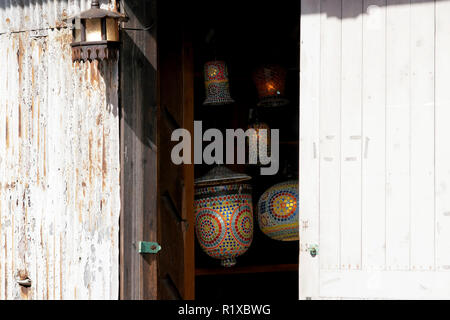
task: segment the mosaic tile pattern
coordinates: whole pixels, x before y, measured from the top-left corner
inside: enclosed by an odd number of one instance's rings
[[[287,73],[285,69],[278,65],[265,65],[254,71],[253,78],[258,92],[259,100],[258,106],[267,107],[277,107],[284,106],[290,102],[285,98],[285,89],[286,75]]]
[[[227,64],[223,61],[212,61],[206,63],[204,67],[204,71],[206,94],[206,99],[203,104],[206,105],[222,105],[229,104],[234,102],[230,94],[228,73]]]
[[[222,265],[227,267],[232,266],[236,263],[236,258],[246,252],[252,242],[253,236],[253,219],[251,191],[251,186],[245,184],[241,185],[233,184],[235,185],[206,187],[197,189],[195,195],[195,200],[194,204],[196,236],[202,249],[211,257],[222,260]]]
[[[248,153],[249,151],[249,163],[253,164],[254,162],[258,165],[265,165],[269,163],[271,159],[270,156],[271,149],[270,148],[270,136],[271,138],[270,127],[266,123],[260,122],[249,125],[249,129],[255,129],[254,133],[250,135]],[[265,130],[265,133],[266,134],[262,134],[264,131],[261,130]]]
[[[292,241],[299,240],[299,227],[298,220],[299,206],[298,181],[293,180],[277,184],[267,190],[261,197],[258,202],[258,224],[263,233],[275,240],[286,241]]]

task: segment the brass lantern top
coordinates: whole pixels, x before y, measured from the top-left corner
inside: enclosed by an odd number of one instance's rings
[[[91,8],[82,12],[77,15],[70,18],[69,19],[71,20],[75,18],[84,19],[92,19],[111,18],[118,19],[118,21],[128,21],[128,17],[126,15],[116,12],[108,10],[102,9],[100,8],[99,3],[98,1],[92,1],[91,6]]]

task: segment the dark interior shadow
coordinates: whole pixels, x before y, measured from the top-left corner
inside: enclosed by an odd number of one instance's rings
[[[124,120],[128,126],[135,134],[143,144],[153,149],[156,149],[157,87],[156,89],[157,77],[157,67],[156,26],[154,17],[156,6],[155,1],[125,0],[123,10],[130,18],[129,22],[123,24],[123,28],[121,33],[122,41],[122,45],[120,61],[121,83],[121,91],[122,115]],[[139,30],[150,28],[149,30]]]

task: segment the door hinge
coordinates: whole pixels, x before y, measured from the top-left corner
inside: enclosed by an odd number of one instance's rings
[[[138,250],[140,254],[155,254],[159,252],[162,249],[160,245],[156,242],[152,242],[140,241],[139,244]]]

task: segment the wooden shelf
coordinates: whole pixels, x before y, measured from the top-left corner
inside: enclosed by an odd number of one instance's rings
[[[298,140],[296,141],[280,141],[280,144],[283,145],[294,145],[298,146],[299,145],[299,141]]]
[[[298,271],[298,264],[280,264],[278,265],[270,265],[252,266],[248,266],[225,268],[200,268],[196,269],[195,274],[197,276],[226,275],[240,274],[261,273],[286,272]]]

